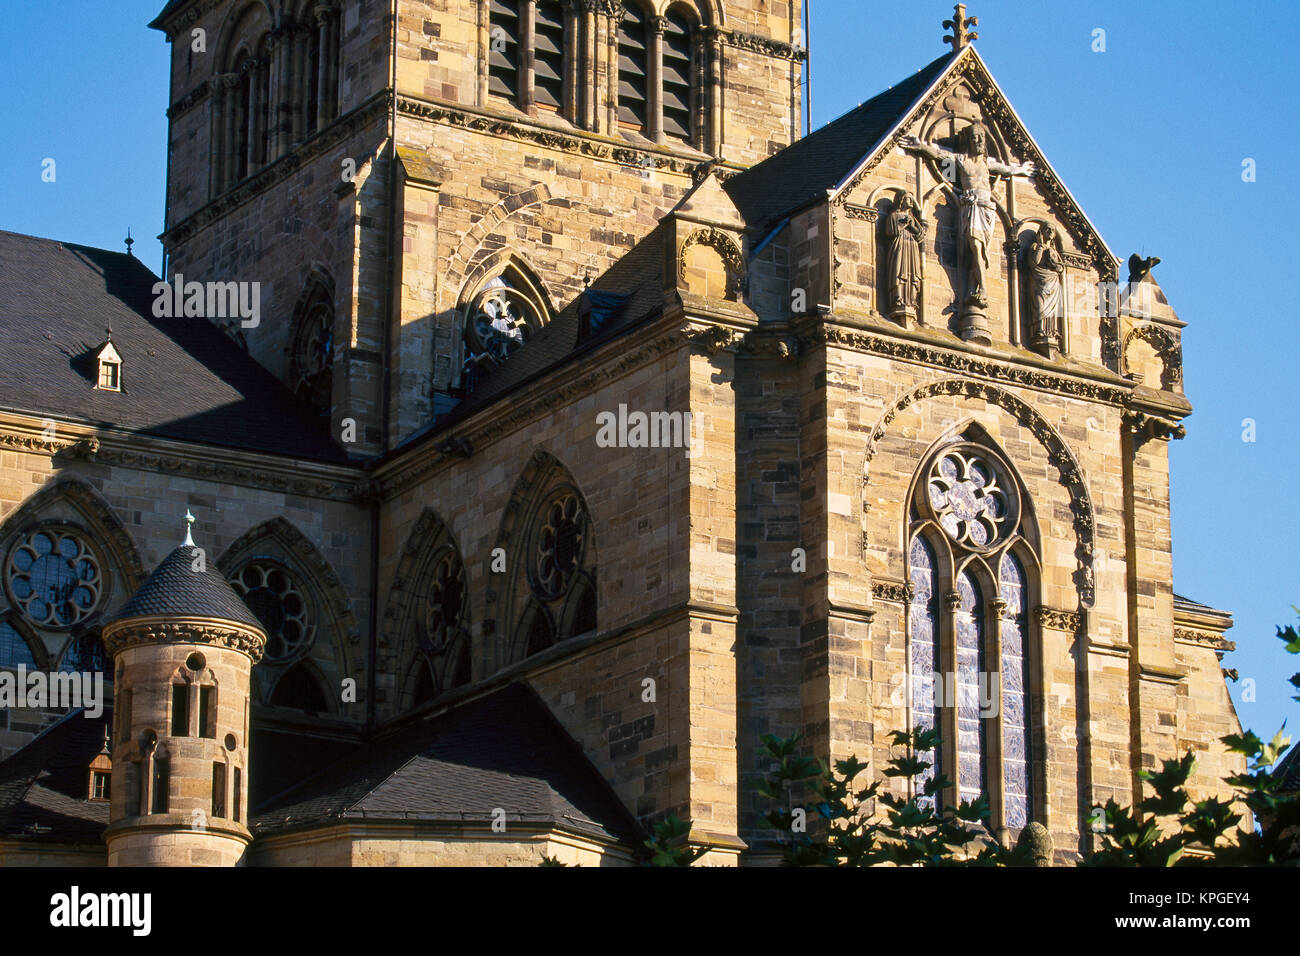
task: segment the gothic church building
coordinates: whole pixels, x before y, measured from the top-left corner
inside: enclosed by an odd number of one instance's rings
[[[106,706],[0,708],[0,863],[7,865],[381,865],[631,863],[650,824],[675,812],[714,864],[761,864],[777,858],[764,822],[762,734],[801,734],[810,754],[888,762],[891,730],[935,726],[951,800],[988,796],[991,837],[1011,844],[1031,820],[1045,826],[1061,864],[1090,849],[1090,808],[1139,794],[1139,772],[1190,748],[1201,758],[1192,795],[1209,796],[1237,766],[1217,738],[1240,729],[1220,671],[1231,615],[1174,594],[1168,452],[1187,415],[1179,321],[1145,262],[1122,269],[991,76],[959,7],[944,54],[825,127],[804,135],[801,6],[788,0],[170,0],[151,25],[171,44],[164,275],[127,254],[0,232],[0,672],[103,674]]]

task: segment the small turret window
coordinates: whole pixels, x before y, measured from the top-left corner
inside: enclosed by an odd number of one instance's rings
[[[172,702],[171,735],[179,737],[184,736],[189,736],[189,685],[182,683],[172,684]]]

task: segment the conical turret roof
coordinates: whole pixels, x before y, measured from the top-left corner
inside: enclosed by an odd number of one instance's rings
[[[115,617],[114,622],[130,618],[150,616],[203,617],[231,621],[264,631],[263,625],[220,573],[206,564],[198,565],[199,548],[189,544],[183,544],[175,549],[163,560]]]

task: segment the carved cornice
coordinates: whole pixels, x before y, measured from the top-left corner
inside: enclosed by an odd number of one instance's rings
[[[611,162],[641,170],[660,170],[694,177],[701,167],[707,167],[711,161],[640,149],[610,141],[590,134],[570,133],[513,121],[501,117],[400,95],[396,103],[398,112],[408,116],[450,126],[531,143],[544,147]]]
[[[167,109],[166,114],[168,118],[174,120],[185,114],[208,98],[212,91],[211,83],[201,82],[188,93],[177,100]]]
[[[1076,633],[1081,625],[1081,617],[1079,613],[1045,606],[1039,606],[1034,610],[1035,619],[1041,628],[1055,630],[1070,633]]]
[[[871,585],[874,599],[903,604],[909,604],[915,596],[915,590],[913,584],[883,579],[875,579]]]
[[[879,214],[878,210],[872,207],[846,203],[842,204],[846,217],[850,219],[875,223],[878,220]]]
[[[1236,651],[1236,644],[1218,633],[1175,626],[1174,637],[1176,642],[1208,648],[1220,652]]]
[[[329,151],[383,117],[392,103],[391,91],[383,91],[333,122],[315,136],[227,191],[163,233],[160,237],[165,246],[171,247],[187,241],[203,229],[299,171],[306,163]]]
[[[900,358],[1024,387],[1061,392],[1084,399],[1124,407],[1131,402],[1131,388],[1091,382],[1029,367],[1005,363],[967,352],[946,349],[875,333],[818,324],[800,331],[800,339],[803,346],[835,345],[865,353]]]
[[[193,25],[207,13],[226,2],[226,0],[196,0],[188,6],[169,15],[165,22],[160,18],[156,19],[149,25],[164,32],[169,42],[173,41],[177,34]]]
[[[0,423],[0,446],[33,453],[55,455],[68,460],[91,462],[305,496],[347,501],[354,498],[358,484],[365,479],[360,469],[345,465],[320,465],[318,475],[309,474],[315,468],[300,461],[282,462],[267,456],[255,462],[249,461],[256,453],[222,451],[135,434],[76,434],[75,426],[59,423],[58,430],[68,438],[45,439],[38,427]]]
[[[208,618],[180,619],[154,615],[111,622],[103,627],[102,639],[108,654],[114,657],[126,648],[146,644],[204,644],[237,651],[248,655],[254,664],[261,660],[266,640],[265,632],[231,622]]]
[[[711,356],[733,349],[739,341],[739,335],[732,330],[721,326],[710,325],[702,328],[693,329],[685,333],[686,340],[706,354]]]
[[[718,30],[717,34],[725,45],[763,55],[790,61],[803,62],[808,58],[807,50],[782,41],[736,30],[730,31]]]
[[[769,329],[754,329],[745,334],[739,346],[739,351],[751,356],[785,359],[799,357],[799,342],[795,336],[774,332]]]

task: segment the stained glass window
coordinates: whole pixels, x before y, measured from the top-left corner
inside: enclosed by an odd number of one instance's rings
[[[36,669],[37,665],[30,648],[24,639],[12,626],[7,623],[0,622],[0,669],[15,669],[20,665],[24,665],[30,670]]]
[[[10,552],[7,571],[7,582],[12,598],[34,624],[51,628],[68,628],[90,615],[100,601],[103,583],[97,555],[81,535],[68,528],[43,528],[24,537]]]
[[[1001,625],[1001,680],[1002,754],[1004,788],[1004,823],[1012,829],[1026,826],[1030,813],[1029,763],[1030,747],[1026,702],[1027,676],[1026,641],[1028,617],[1025,573],[1019,561],[1008,552],[1001,561],[1001,597],[1007,606]]]
[[[936,561],[930,545],[918,535],[912,542],[910,552],[910,578],[913,594],[909,607],[908,631],[909,635],[910,705],[914,727],[934,729],[936,718],[935,676],[939,673],[938,612],[935,576]],[[921,784],[934,777],[939,761],[938,749],[919,756],[932,764],[917,783]],[[932,804],[932,798],[925,798],[925,802]]]
[[[984,788],[984,753],[980,695],[980,681],[983,670],[981,660],[984,641],[983,614],[983,598],[978,584],[968,570],[958,576],[959,605],[956,615],[956,660],[957,754],[958,800],[977,800]]]

